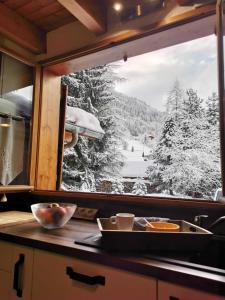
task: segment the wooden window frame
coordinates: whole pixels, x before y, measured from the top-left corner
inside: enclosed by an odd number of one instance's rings
[[[132,204],[136,203],[143,204],[150,204],[173,205],[185,207],[194,207],[225,208],[225,204],[207,200],[159,197],[149,197],[126,195],[116,195],[100,193],[89,193],[57,191],[56,188],[60,181],[56,176],[57,172],[60,174],[59,166],[60,162],[55,158],[61,150],[55,138],[51,139],[53,134],[59,138],[59,130],[57,126],[48,122],[48,114],[46,114],[46,108],[55,106],[51,112],[53,118],[60,119],[61,116],[60,111],[59,76],[64,73],[68,72],[67,65],[71,65],[71,60],[83,57],[91,54],[98,55],[99,51],[112,48],[117,45],[123,44],[132,40],[134,41],[142,37],[144,37],[170,29],[215,14],[215,8],[211,4],[208,8],[203,7],[199,9],[187,14],[152,26],[141,29],[133,36],[117,36],[116,42],[111,38],[93,45],[65,54],[65,55],[49,59],[38,64],[32,63],[36,70],[35,81],[35,89],[33,109],[33,119],[30,163],[29,186],[0,187],[0,192],[13,192],[33,190],[33,195],[48,196],[46,195],[74,199],[87,199],[94,202],[103,201],[124,202]],[[45,144],[49,136],[53,145],[51,149],[50,153],[45,153]],[[55,85],[57,92],[52,93],[52,81],[55,75]],[[54,161],[53,167],[49,168],[48,163]],[[51,135],[46,135],[46,129],[51,131]],[[48,72],[52,76],[46,76]],[[46,169],[45,161],[48,166]]]
[[[94,201],[108,201],[136,203],[151,204],[174,205],[180,205],[183,207],[208,207],[212,208],[219,207],[224,208],[225,204],[222,202],[216,202],[209,200],[175,198],[161,197],[144,196],[121,195],[116,195],[101,193],[85,193],[81,192],[57,191],[55,182],[55,185],[43,186],[36,184],[33,194],[42,196],[46,195],[77,199],[88,199]],[[56,77],[68,72],[67,66],[73,66],[72,60],[82,58],[89,54],[98,55],[98,52],[106,49],[113,48],[115,44],[102,45],[100,42],[99,45],[75,51],[64,56],[42,62],[44,70],[47,70],[55,74]],[[143,32],[135,37],[130,37],[126,38],[121,42],[120,40],[119,44],[125,43],[131,40],[135,40],[167,29],[191,22],[191,20],[189,19],[183,21],[179,20],[173,24],[167,24],[161,28],[157,28],[153,30]],[[225,162],[224,158],[225,154],[223,150],[225,147],[222,143],[221,146],[222,160]],[[200,20],[205,17],[200,14],[199,16],[194,16],[193,20]],[[208,16],[215,14],[215,10],[212,9],[205,15]],[[62,150],[57,144],[57,149],[62,156]],[[38,177],[40,174],[37,169],[36,176]],[[225,179],[225,174],[223,170],[222,174]],[[58,136],[61,141],[63,136]],[[58,174],[60,174],[59,169],[57,166]],[[45,100],[42,96],[42,102]],[[60,117],[60,111],[57,116]],[[225,126],[225,120],[224,122],[224,128]],[[57,163],[59,167],[59,162],[57,162]],[[41,128],[42,124],[39,125]],[[61,156],[59,158],[61,161]]]

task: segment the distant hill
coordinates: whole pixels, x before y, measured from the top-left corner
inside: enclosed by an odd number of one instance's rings
[[[138,136],[152,133],[156,135],[160,126],[164,113],[161,112],[147,104],[143,101],[134,97],[131,97],[121,93],[115,91],[115,95],[117,99],[113,104],[113,111],[121,126],[124,133],[130,134],[132,136]]]

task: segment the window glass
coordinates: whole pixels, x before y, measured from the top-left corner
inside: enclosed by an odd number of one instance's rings
[[[62,189],[71,191],[100,192],[106,193],[187,198],[214,199],[221,187],[219,131],[219,105],[217,91],[216,36],[208,36],[199,39],[130,58],[126,61],[121,61],[84,70],[62,77],[62,84],[68,85],[65,144]]]
[[[26,65],[4,54],[0,54],[1,62],[0,100],[0,139],[1,143],[0,150],[0,185],[23,184],[28,184],[28,171],[30,136],[30,130],[32,109],[33,87],[33,68]]]

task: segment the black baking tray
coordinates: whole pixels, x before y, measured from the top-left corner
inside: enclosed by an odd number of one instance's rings
[[[174,251],[181,251],[185,252],[192,251],[200,251],[204,249],[210,241],[213,234],[209,231],[196,225],[183,220],[169,220],[169,222],[174,223],[180,225],[180,232],[164,232],[156,231],[154,232],[141,230],[134,224],[133,231],[126,231],[118,230],[116,224],[112,224],[109,218],[98,218],[97,222],[102,235],[101,242],[101,247],[107,250],[114,251],[114,250],[127,251]]]

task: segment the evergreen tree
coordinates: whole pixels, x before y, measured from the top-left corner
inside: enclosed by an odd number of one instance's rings
[[[203,104],[203,100],[198,96],[197,92],[190,88],[186,90],[186,95],[184,98],[184,100],[182,106],[182,110],[184,114],[189,118],[187,119],[192,119],[199,118],[203,117],[204,111]]]
[[[147,175],[148,174],[150,179],[154,181],[160,191],[168,190],[171,195],[173,195],[173,193],[171,179],[165,180],[164,176],[163,175],[166,169],[170,168],[169,167],[172,163],[172,156],[175,149],[174,148],[173,138],[176,132],[175,130],[176,124],[174,118],[169,116],[165,121],[159,140],[157,144],[153,155],[154,163],[154,164],[149,167],[147,171]]]
[[[209,97],[208,98],[206,102],[207,105],[206,110],[206,114],[208,122],[212,125],[218,125],[219,121],[219,99],[217,94],[215,93],[211,93],[213,94]]]
[[[169,95],[167,99],[166,110],[166,111],[168,115],[173,115],[175,119],[178,119],[180,117],[183,101],[183,91],[180,86],[180,84],[178,80],[176,80],[172,89],[169,93]]]
[[[147,189],[146,185],[141,178],[138,178],[134,185],[132,190],[132,194],[139,195],[143,195],[147,194]]]
[[[124,187],[122,182],[118,179],[116,181],[115,179],[112,183],[111,193],[114,194],[123,194],[124,192]]]
[[[80,108],[95,115],[98,119],[102,128],[105,132],[104,137],[100,140],[92,140],[88,138],[80,136],[77,144],[71,149],[67,149],[64,154],[63,175],[63,179],[64,187],[68,189],[79,190],[84,190],[95,191],[96,187],[96,182],[107,176],[116,176],[123,163],[123,158],[119,150],[119,146],[121,142],[122,134],[119,129],[117,120],[111,111],[111,104],[116,100],[113,89],[116,78],[110,65],[103,65],[68,75],[62,78],[62,83],[68,85],[68,105]]]
[[[173,106],[163,126],[159,141],[156,146],[154,157],[154,164],[148,168],[148,176],[156,182],[153,183],[158,186],[159,192],[184,195],[195,197],[212,197],[215,191],[220,185],[221,180],[219,166],[219,147],[218,126],[215,126],[217,115],[215,112],[215,99],[211,100],[208,110],[204,108],[203,101],[193,89],[188,89],[184,98],[180,102],[179,110],[177,110],[177,106]],[[169,106],[172,98],[168,97]],[[213,110],[211,102],[214,103]]]

